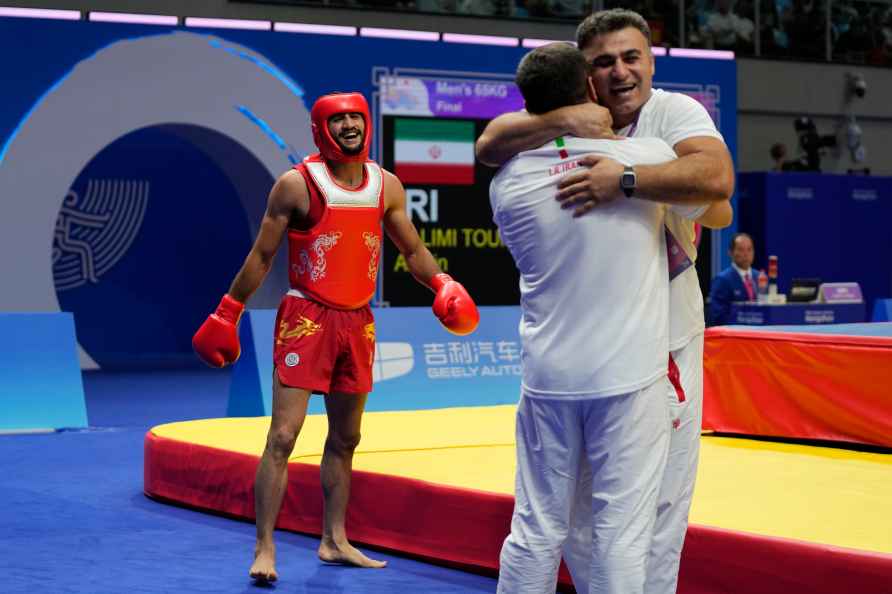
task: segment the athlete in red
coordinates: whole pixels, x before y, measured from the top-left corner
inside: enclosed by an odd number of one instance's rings
[[[464,287],[443,273],[419,237],[406,212],[405,193],[399,179],[367,158],[371,139],[371,119],[366,101],[360,93],[341,93],[322,96],[312,107],[311,117],[315,143],[320,151],[281,176],[272,188],[260,232],[243,265],[217,309],[193,336],[193,347],[207,364],[218,367],[234,362],[240,354],[237,325],[247,299],[262,283],[283,238],[288,237],[290,291],[284,296],[278,312],[274,334],[274,376],[272,418],[266,444],[255,478],[256,546],[250,574],[255,580],[269,582],[277,580],[273,532],[287,483],[287,463],[304,420],[311,392],[324,393],[329,428],[320,469],[324,500],[323,534],[317,554],[321,560],[365,567],[383,567],[386,563],[368,558],[348,542],[345,527],[353,453],[360,439],[361,419],[368,392],[372,389],[372,365],[375,347],[374,321],[368,303],[374,294],[380,256],[382,227],[403,255],[413,276],[436,293],[432,310],[448,330],[461,335],[473,332],[480,318],[476,307]]]

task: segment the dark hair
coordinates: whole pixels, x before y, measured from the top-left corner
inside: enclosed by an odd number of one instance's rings
[[[588,100],[587,83],[590,67],[581,52],[567,42],[555,42],[534,49],[523,58],[518,66],[515,81],[525,101],[527,111],[534,114],[544,113],[564,106],[583,103]]]
[[[734,251],[735,244],[738,238],[743,237],[748,238],[754,246],[753,238],[747,233],[743,232],[738,232],[733,234],[730,241],[729,246],[729,251]]]
[[[578,27],[576,34],[577,46],[582,50],[594,39],[603,35],[631,27],[636,29],[644,35],[649,46],[652,42],[651,32],[647,21],[638,13],[630,10],[618,8],[594,12],[583,20]]]
[[[785,144],[781,143],[776,143],[771,146],[770,151],[770,156],[774,159],[781,159],[785,157],[787,150]]]

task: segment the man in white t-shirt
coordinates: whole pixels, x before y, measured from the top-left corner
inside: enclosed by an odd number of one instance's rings
[[[477,144],[478,160],[496,166],[518,153],[566,133],[593,138],[616,133],[634,138],[657,137],[671,145],[678,159],[658,165],[631,165],[598,154],[579,161],[588,167],[570,173],[561,180],[557,197],[579,217],[596,207],[629,197],[652,199],[691,206],[687,214],[709,228],[728,226],[732,216],[729,200],[734,187],[734,170],[727,148],[704,107],[688,96],[651,89],[654,66],[648,25],[640,15],[620,8],[592,14],[577,29],[577,45],[590,63],[597,96],[606,109],[592,104],[564,107],[541,115],[519,112],[500,116],[487,127]],[[702,409],[703,300],[693,262],[696,257],[693,223],[670,211],[666,216],[667,241],[670,245],[670,377],[677,381],[666,397],[673,409],[669,420],[672,430],[667,467],[660,490],[656,524],[648,558],[646,592],[655,594],[674,593],[697,465]],[[592,560],[574,557],[570,546],[563,552],[576,584],[590,582]],[[575,521],[569,539],[583,542],[591,537],[591,525]]]
[[[676,158],[668,144],[656,138],[601,140],[560,137],[508,161],[491,181],[490,198],[495,222],[520,272],[523,360],[522,392],[517,415],[517,479],[511,533],[502,547],[498,592],[515,594],[548,592],[554,590],[562,548],[572,547],[574,556],[594,560],[595,573],[586,578],[592,592],[634,594],[642,589],[670,430],[665,396],[671,390],[667,378],[669,284],[664,226],[665,206],[652,200],[623,200],[606,205],[596,213],[575,218],[555,200],[558,181],[576,168],[583,155],[598,154],[632,165],[659,164]],[[531,51],[518,66],[517,82],[530,113],[542,113],[560,106],[591,101],[595,95],[584,56],[569,44],[555,43]],[[584,542],[569,537],[582,524],[595,535]]]

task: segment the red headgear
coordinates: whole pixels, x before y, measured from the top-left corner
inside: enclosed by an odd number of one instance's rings
[[[337,162],[365,162],[368,158],[372,132],[371,120],[368,105],[363,95],[357,92],[349,93],[334,93],[322,96],[314,104],[311,111],[312,128],[314,141],[325,159]],[[332,137],[328,127],[328,121],[332,116],[342,113],[359,113],[363,116],[365,123],[362,148],[357,154],[345,154],[336,140]]]

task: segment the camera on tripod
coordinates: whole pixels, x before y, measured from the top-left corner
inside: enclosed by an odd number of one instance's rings
[[[818,133],[815,123],[807,116],[801,116],[794,121],[794,127],[799,139],[799,145],[804,153],[801,170],[806,171],[820,171],[821,157],[821,149],[837,146],[837,139],[835,135],[822,135]]]

